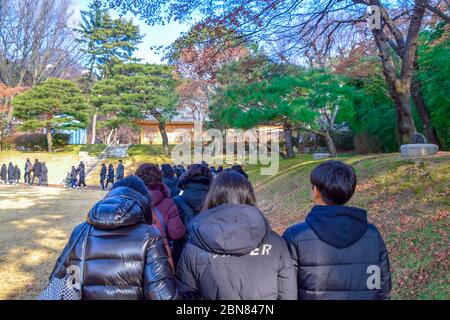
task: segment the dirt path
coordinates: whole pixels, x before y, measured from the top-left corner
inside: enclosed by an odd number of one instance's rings
[[[82,222],[90,207],[103,196],[104,192],[93,190],[70,190],[58,188],[49,188],[41,187],[26,188],[19,186],[0,186],[0,299],[34,299],[47,282],[48,277],[57,257],[65,244],[73,227]]]

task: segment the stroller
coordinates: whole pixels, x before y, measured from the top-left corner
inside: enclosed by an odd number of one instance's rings
[[[64,188],[70,188],[71,186],[71,182],[70,173],[69,171],[63,181]]]

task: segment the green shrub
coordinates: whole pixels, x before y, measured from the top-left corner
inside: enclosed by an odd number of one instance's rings
[[[18,136],[15,140],[15,144],[16,150],[23,151],[43,151],[47,150],[48,146],[47,141],[47,137],[45,133],[31,133],[29,134],[25,134]],[[63,133],[55,133],[52,138],[53,146],[55,148],[63,147],[67,145],[69,140],[69,134]]]

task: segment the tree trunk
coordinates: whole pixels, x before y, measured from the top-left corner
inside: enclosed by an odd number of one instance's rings
[[[424,100],[421,93],[421,87],[420,82],[415,77],[412,83],[411,93],[414,103],[422,121],[423,125],[423,130],[425,135],[429,142],[436,145],[441,149],[443,149],[438,138],[435,128],[432,126],[431,119]]]
[[[111,144],[111,139],[115,129],[111,129],[110,133],[108,135],[106,140],[106,144],[109,145]]]
[[[170,155],[170,152],[168,138],[165,126],[165,122],[164,121],[160,121],[159,124],[159,128],[162,139],[163,145],[164,154],[168,156]]]
[[[431,118],[428,111],[424,100],[422,94],[421,84],[419,78],[418,80],[417,76],[420,71],[419,69],[419,65],[417,62],[417,49],[416,51],[416,58],[414,64],[414,70],[416,74],[413,77],[411,87],[411,95],[413,99],[414,103],[422,121],[423,125],[423,130],[425,135],[429,142],[435,144],[442,150],[442,147],[439,140],[435,129],[432,125]]]
[[[416,129],[411,110],[410,101],[410,83],[406,83],[400,86],[401,90],[397,90],[393,97],[396,110],[396,119],[397,139],[400,145],[407,144],[411,142],[412,133],[416,132]],[[399,86],[397,83],[397,87]]]
[[[118,129],[114,129],[113,143],[114,145],[118,144],[117,141],[117,135]]]
[[[389,16],[379,0],[369,0],[370,5],[376,5],[381,8],[382,21],[384,20],[388,28],[393,34],[396,41],[397,45],[395,50],[401,59],[401,69],[400,76],[397,75],[397,71],[389,44],[389,38],[384,32],[384,28],[377,29],[377,28],[371,30],[374,37],[382,63],[383,71],[391,98],[393,99],[396,112],[396,126],[397,138],[400,145],[410,143],[411,137],[416,130],[411,110],[410,103],[412,72],[414,68],[415,54],[418,43],[418,38],[425,8],[422,4],[416,2],[415,5],[408,30],[406,42],[403,37],[400,31]]]
[[[48,148],[48,152],[53,152],[53,147],[52,138],[51,127],[49,126],[47,126],[46,131],[47,129],[47,134],[46,132],[47,138]]]
[[[96,127],[97,117],[97,113],[95,113],[92,120],[92,124],[91,139],[91,144],[95,144],[96,138]]]
[[[324,135],[328,149],[330,153],[331,157],[335,158],[337,155],[336,148],[333,140],[330,134],[330,131],[328,130],[326,130],[325,135]]]
[[[285,123],[283,127],[285,138],[286,152],[287,150],[287,157],[291,158],[295,156],[295,153],[293,149],[292,134],[292,132],[290,124]]]

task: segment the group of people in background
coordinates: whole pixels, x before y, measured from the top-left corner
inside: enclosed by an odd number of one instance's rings
[[[79,189],[82,187],[87,188],[87,186],[85,180],[86,176],[85,165],[83,161],[80,161],[78,167],[72,166],[70,171],[67,175],[65,183],[65,185],[71,189]]]
[[[107,169],[105,162],[102,164],[100,174],[100,182],[102,189],[103,190],[107,189],[109,184],[113,185],[116,181],[123,179],[125,174],[125,170],[123,165],[122,160],[120,160],[115,171],[114,168],[113,164],[109,164]],[[106,185],[105,183],[106,180]]]
[[[46,166],[45,162],[40,162],[37,158],[33,164],[29,159],[27,159],[24,168],[24,183],[30,185],[36,184],[40,186],[44,185],[48,187],[48,169]],[[18,165],[13,165],[11,161],[7,168],[6,164],[1,165],[0,174],[0,179],[3,184],[19,184],[21,177],[21,171]]]
[[[354,168],[339,161],[325,161],[311,171],[311,198],[314,205],[304,221],[289,227],[281,237],[273,231],[262,211],[257,207],[255,192],[242,166],[215,169],[204,163],[190,165],[185,171],[181,166],[142,164],[134,174],[115,182],[105,198],[92,207],[85,222],[75,228],[49,279],[64,277],[64,269],[74,265],[85,271],[80,282],[82,299],[216,299],[388,299],[390,295],[391,279],[388,255],[384,242],[376,227],[368,223],[366,210],[345,205],[354,194],[357,181]]]

